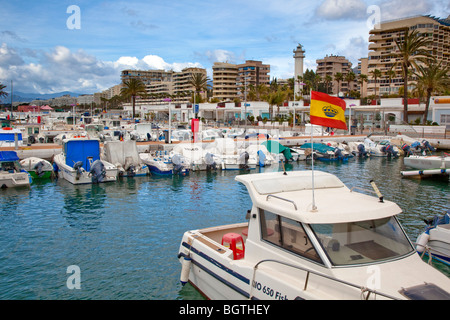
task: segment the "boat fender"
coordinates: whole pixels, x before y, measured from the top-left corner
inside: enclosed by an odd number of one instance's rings
[[[188,281],[189,279],[190,268],[192,260],[190,257],[191,256],[185,256],[182,262],[182,268],[181,272],[180,281],[183,287]]]
[[[418,236],[416,243],[417,243],[416,248],[416,250],[420,253],[422,253],[424,251],[425,247],[427,244],[430,237],[430,236],[428,232],[425,232]]]

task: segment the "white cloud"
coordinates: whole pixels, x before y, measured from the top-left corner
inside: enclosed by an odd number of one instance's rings
[[[214,62],[222,62],[235,63],[236,61],[236,56],[233,52],[225,50],[219,49],[217,49],[212,51],[208,50],[205,54],[209,61],[213,63]]]
[[[365,18],[367,16],[366,11],[368,6],[361,0],[325,0],[316,10],[316,16],[330,20],[336,20],[347,19],[352,20]]]
[[[203,67],[198,63],[167,63],[161,57],[154,55],[148,55],[141,59],[136,57],[126,56],[119,57],[116,61],[103,61],[81,50],[74,52],[63,46],[57,46],[50,51],[41,53],[32,61],[25,62],[14,49],[3,43],[0,49],[0,82],[7,83],[12,79],[16,90],[25,92],[52,93],[64,91],[69,91],[81,93],[92,93],[101,91],[120,83],[120,72],[125,69],[138,69],[142,70],[157,69],[180,71],[187,67]]]
[[[426,0],[410,0],[406,1],[400,0],[382,0],[379,5],[381,10],[381,21],[393,20],[396,19],[409,17],[417,15],[423,15],[428,13],[433,7],[432,1]]]

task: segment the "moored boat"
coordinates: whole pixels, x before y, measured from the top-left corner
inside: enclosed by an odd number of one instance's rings
[[[77,138],[67,139],[63,141],[63,151],[59,154],[55,155],[54,160],[57,166],[58,176],[68,181],[73,184],[86,184],[117,181],[118,172],[117,167],[106,161],[100,159],[100,145],[99,140],[95,139]]]
[[[170,157],[167,153],[159,151],[154,155],[149,153],[140,153],[139,156],[142,161],[147,165],[152,175],[167,176],[176,175],[185,176],[189,174],[189,168],[187,168],[184,159],[181,155],[174,155],[174,157]]]
[[[411,155],[407,157],[404,157],[403,161],[405,166],[415,169],[423,170],[434,169],[450,169],[450,155],[444,153],[442,156],[437,155],[427,156]]]
[[[30,157],[24,159],[20,161],[20,163],[23,169],[30,173],[31,177],[34,179],[50,179],[52,176],[53,172],[53,168],[52,164],[48,161],[47,160],[35,157]]]
[[[427,225],[423,233],[420,234],[416,241],[417,245],[416,248],[419,254],[423,255],[427,255],[432,259],[438,260],[450,266],[450,210],[448,210],[443,216],[436,216],[432,219],[424,220]]]
[[[127,140],[123,141],[109,141],[104,143],[102,160],[103,159],[117,167],[119,176],[125,177],[144,176],[149,174],[149,170],[147,165],[143,162],[139,156],[139,153],[137,148],[136,141],[132,140]]]
[[[29,186],[31,181],[31,177],[27,171],[21,168],[17,154],[15,151],[0,151],[0,188],[9,188],[14,187]]]
[[[240,175],[235,179],[245,185],[253,202],[253,208],[247,212],[247,222],[187,231],[182,238],[178,255],[181,265],[181,283],[189,282],[208,298],[213,299],[415,299],[450,299],[450,280],[442,273],[422,261],[401,226],[396,216],[402,212],[396,203],[385,200],[373,183],[374,189],[378,197],[360,193],[346,187],[336,176],[325,172],[300,171],[286,173],[280,172]]]

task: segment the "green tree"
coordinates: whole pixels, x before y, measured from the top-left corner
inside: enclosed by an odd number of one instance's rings
[[[382,76],[382,74],[380,70],[379,69],[375,69],[369,72],[374,80],[375,86],[375,99],[377,99],[377,79]]]
[[[402,70],[403,84],[404,105],[403,116],[405,122],[408,122],[408,79],[411,67],[418,69],[417,62],[426,57],[430,57],[430,53],[426,49],[427,45],[429,44],[429,40],[421,35],[419,33],[417,30],[409,31],[409,29],[406,29],[403,37],[395,40],[396,46],[398,51],[397,56],[400,65]]]
[[[439,92],[443,91],[447,88],[450,83],[448,76],[448,73],[450,73],[450,66],[443,66],[441,61],[438,64],[436,60],[429,60],[426,65],[417,65],[417,72],[413,73],[418,77],[418,86],[421,86],[426,92],[426,100],[425,113],[423,119],[423,124],[426,124],[428,119],[427,119],[431,96],[433,92]]]
[[[135,118],[135,105],[136,97],[138,96],[142,96],[146,95],[146,88],[143,82],[139,79],[132,78],[132,79],[125,81],[124,82],[124,86],[121,90],[121,94],[123,97],[129,99],[130,97],[132,101],[133,119]]]
[[[344,77],[342,73],[341,72],[337,72],[334,76],[334,79],[337,83],[337,94],[339,94],[340,90],[340,82],[343,81]]]
[[[190,78],[188,83],[192,86],[194,87],[194,95],[193,99],[194,105],[196,102],[200,102],[202,101],[201,94],[199,94],[203,91],[207,91],[210,87],[209,83],[210,79],[202,73],[198,72],[194,73],[192,73],[191,78]],[[197,119],[198,115],[198,114],[194,115]]]
[[[347,83],[347,96],[350,96],[351,90],[350,84],[354,81],[355,81],[356,77],[355,73],[351,71],[345,76],[345,80]]]
[[[8,95],[8,93],[3,90],[7,87],[1,83],[0,84],[0,98],[5,97],[9,96]]]
[[[277,91],[269,93],[266,97],[266,102],[268,102],[269,106],[270,120],[272,120],[273,112],[273,106],[277,106],[278,108],[279,109],[279,106],[283,103],[286,98],[286,92],[279,89]],[[278,112],[279,114],[279,110],[278,109]]]

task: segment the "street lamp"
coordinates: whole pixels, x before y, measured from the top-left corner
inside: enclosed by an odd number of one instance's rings
[[[171,141],[171,118],[172,120],[171,111],[171,101],[173,101],[169,98],[166,98],[162,101],[169,102],[168,107],[169,117],[169,121],[168,138],[168,142],[170,145]]]
[[[352,127],[351,122],[351,107],[356,106],[355,104],[350,104],[349,107],[349,124],[348,131],[350,136],[351,134],[351,125]]]

